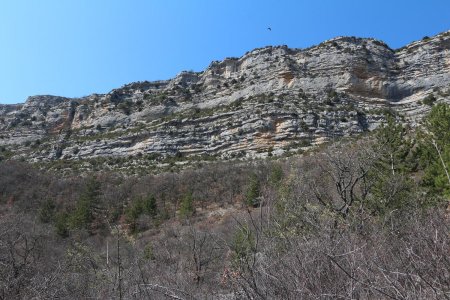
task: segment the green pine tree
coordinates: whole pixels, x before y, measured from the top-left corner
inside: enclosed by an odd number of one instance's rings
[[[84,191],[81,195],[76,204],[75,209],[72,213],[69,221],[70,227],[78,229],[84,228],[88,228],[88,227],[94,219],[94,214],[93,214],[95,206],[98,204],[98,200],[100,193],[100,182],[93,177],[87,183]]]
[[[257,176],[255,174],[250,177],[250,181],[245,194],[245,203],[249,206],[257,207],[260,203],[259,197],[260,195],[260,182]]]
[[[410,196],[412,185],[408,172],[412,169],[408,159],[412,143],[407,137],[407,133],[406,128],[395,120],[393,116],[388,115],[386,124],[383,124],[377,131],[375,135],[377,143],[375,149],[379,156],[379,158],[375,168],[371,171],[370,176],[372,184],[371,195],[367,204],[372,211],[378,214],[383,214],[393,210],[393,209],[406,208],[411,200]]]
[[[441,103],[434,106],[429,114],[424,120],[426,132],[423,134],[419,152],[422,166],[424,169],[424,176],[423,181],[426,186],[430,187],[433,192],[450,197],[450,177],[449,173],[450,167],[450,106],[447,104]]]
[[[143,204],[145,213],[153,217],[157,215],[157,205],[156,198],[152,195],[150,195],[145,199]]]
[[[376,133],[377,144],[381,155],[379,163],[383,170],[388,170],[393,175],[399,172],[405,171],[407,168],[407,163],[406,158],[411,148],[411,144],[406,137],[406,130],[403,125],[397,122],[390,114],[387,118],[387,123],[382,125]]]
[[[183,218],[189,217],[193,215],[195,210],[193,204],[193,196],[192,192],[189,192],[185,194],[185,195],[182,199],[180,206],[180,216],[185,217]]]

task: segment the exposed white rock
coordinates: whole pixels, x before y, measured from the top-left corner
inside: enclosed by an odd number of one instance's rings
[[[285,46],[260,48],[249,52],[240,58],[229,58],[211,63],[203,72],[182,72],[171,80],[151,82],[135,82],[114,90],[107,94],[95,94],[85,97],[72,99],[53,96],[30,96],[24,104],[12,105],[0,105],[0,146],[7,146],[16,155],[35,162],[52,159],[73,159],[103,157],[122,157],[157,154],[163,157],[177,155],[186,157],[200,155],[263,157],[269,155],[281,155],[293,147],[306,147],[310,144],[319,144],[334,137],[352,135],[376,128],[384,121],[383,109],[394,109],[413,125],[418,124],[431,107],[420,102],[427,96],[433,95],[440,101],[450,102],[450,30],[429,39],[412,43],[401,49],[393,50],[379,40],[348,37],[338,37],[307,49],[291,49]]]

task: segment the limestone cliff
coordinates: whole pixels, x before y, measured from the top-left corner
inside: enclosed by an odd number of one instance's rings
[[[255,49],[238,58],[230,58],[213,62],[203,72],[182,72],[171,80],[132,83],[105,94],[95,94],[81,98],[68,98],[52,96],[30,96],[24,104],[12,105],[0,105],[0,149],[5,157],[23,158],[33,162],[61,160],[79,161],[101,157],[122,162],[130,157],[136,158],[131,164],[162,164],[169,158],[190,159],[200,159],[266,156],[287,153],[337,137],[353,135],[376,128],[384,119],[384,112],[389,109],[414,126],[430,108],[430,102],[450,101],[450,31],[412,43],[395,51],[379,40],[350,37],[338,37],[306,49],[293,49],[283,46]]]

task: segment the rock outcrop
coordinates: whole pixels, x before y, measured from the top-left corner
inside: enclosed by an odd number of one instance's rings
[[[161,163],[176,159],[185,160],[281,155],[338,137],[353,135],[376,128],[384,119],[386,111],[396,113],[414,126],[429,109],[433,102],[450,101],[450,31],[412,43],[395,51],[379,40],[350,37],[338,37],[306,49],[293,49],[283,46],[256,49],[239,58],[230,58],[213,62],[202,72],[182,72],[173,79],[153,82],[135,82],[114,90],[107,94],[95,94],[81,98],[68,98],[52,96],[30,96],[24,104],[12,105],[0,105],[0,149],[5,153],[2,158],[15,157],[34,162],[59,161],[80,161],[97,158],[126,159],[132,156],[146,162]]]

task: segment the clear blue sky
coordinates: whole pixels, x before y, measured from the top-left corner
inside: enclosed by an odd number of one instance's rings
[[[144,80],[169,79],[182,70],[202,71],[213,60],[220,60],[226,57],[239,56],[256,47],[285,44],[291,47],[307,47],[336,36],[347,35],[378,38],[385,41],[393,48],[398,48],[409,42],[450,29],[450,0],[295,0],[177,0],[0,0],[0,103],[13,103],[24,102],[27,96],[39,94],[50,94],[74,97],[96,93],[104,93],[129,82]]]

